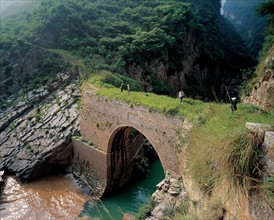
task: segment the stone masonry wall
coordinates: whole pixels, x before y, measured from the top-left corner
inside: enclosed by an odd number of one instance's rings
[[[178,117],[172,117],[156,112],[150,110],[140,106],[133,106],[122,101],[96,95],[93,91],[84,90],[82,96],[82,109],[80,115],[80,132],[82,137],[92,143],[96,147],[93,149],[106,153],[106,157],[111,158],[112,141],[113,141],[118,130],[124,127],[133,127],[144,135],[152,145],[156,151],[161,161],[165,172],[169,170],[178,175],[179,162],[177,156],[178,153],[176,149],[181,145],[180,140],[185,137],[191,126],[187,121],[184,121]],[[106,172],[104,175],[107,177],[101,179],[105,181],[110,178],[111,166],[110,159],[108,159]],[[90,163],[98,163],[95,161],[90,161]]]

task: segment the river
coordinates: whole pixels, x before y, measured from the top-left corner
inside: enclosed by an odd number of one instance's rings
[[[160,182],[164,177],[164,173],[160,161],[158,160],[151,165],[151,170],[148,176],[144,179],[131,184],[118,194],[102,200],[101,202],[95,203],[91,202],[93,198],[82,192],[76,181],[71,174],[63,175],[62,174],[50,175],[27,184],[19,181],[16,177],[12,176],[7,177],[6,185],[0,199],[0,220],[28,220],[37,219],[42,220],[47,219],[79,219],[88,217],[93,219],[96,218],[105,220],[109,219],[114,220],[121,220],[124,213],[129,213],[134,215],[137,212],[141,205],[148,201],[151,195],[156,189],[156,184]]]

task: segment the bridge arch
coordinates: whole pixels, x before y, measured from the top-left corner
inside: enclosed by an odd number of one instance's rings
[[[158,158],[159,158],[161,162],[161,156],[157,151],[153,144],[154,140],[150,141],[142,132],[131,126],[122,125],[114,129],[110,136],[108,144],[108,153],[110,156],[108,159],[108,168],[107,172],[108,178],[104,194],[108,194],[116,191],[133,179],[138,179],[146,175],[149,168],[150,162]]]

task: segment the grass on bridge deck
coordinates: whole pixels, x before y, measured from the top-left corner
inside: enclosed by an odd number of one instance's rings
[[[152,111],[158,111],[170,116],[177,115],[183,118],[187,118],[193,125],[192,129],[187,140],[189,147],[189,161],[188,165],[190,174],[202,188],[211,191],[215,184],[220,183],[220,179],[224,175],[234,180],[240,177],[245,179],[247,183],[254,180],[254,167],[259,165],[262,152],[258,151],[255,146],[251,146],[254,142],[251,136],[246,133],[245,126],[246,122],[263,123],[271,125],[274,131],[274,109],[267,111],[252,105],[247,105],[240,102],[237,106],[237,111],[231,112],[229,103],[204,102],[199,100],[184,98],[182,103],[176,98],[138,91],[131,91],[129,95],[126,89],[121,93],[120,88],[121,80],[113,83],[115,86],[104,82],[109,73],[94,75],[82,84],[82,89],[90,89],[94,90],[96,94],[115,99],[123,100],[131,105],[141,105],[146,107]],[[263,188],[267,185],[259,181]]]

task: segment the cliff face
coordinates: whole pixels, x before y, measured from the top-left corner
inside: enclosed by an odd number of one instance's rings
[[[205,99],[225,99],[226,95],[222,91],[223,84],[230,88],[231,96],[237,95],[237,88],[241,81],[241,77],[240,69],[244,69],[254,64],[253,62],[239,35],[238,35],[233,27],[220,13],[221,4],[219,0],[197,1],[188,1],[194,6],[198,8],[198,23],[205,28],[199,29],[195,29],[187,28],[180,43],[182,54],[178,55],[174,55],[173,51],[168,49],[157,55],[148,59],[142,63],[137,61],[126,64],[125,71],[132,77],[138,80],[145,90],[158,93],[158,86],[164,87],[167,85],[175,96],[179,90],[183,89],[188,97],[205,97]]]
[[[231,58],[228,57],[226,61],[211,61],[207,62],[209,58],[204,52],[201,37],[197,32],[188,32],[184,40],[184,48],[185,54],[181,57],[177,57],[176,63],[177,67],[174,64],[168,51],[164,54],[166,55],[160,59],[156,57],[150,60],[147,60],[144,64],[134,63],[127,64],[125,68],[127,73],[133,78],[139,81],[141,85],[143,85],[144,89],[151,92],[155,92],[155,88],[160,82],[170,87],[175,96],[179,90],[183,89],[187,96],[195,98],[204,97],[211,99],[219,98],[221,99],[225,99],[225,95],[222,91],[223,84],[230,88],[231,95],[236,95],[238,86],[241,81],[241,74],[234,69],[229,69],[227,65],[231,62]],[[243,66],[246,66],[246,61],[243,61]]]
[[[223,15],[232,23],[236,30],[245,42],[245,44],[251,52],[254,57],[256,57],[261,48],[263,42],[263,38],[264,28],[266,24],[266,20],[263,18],[258,16],[255,11],[257,6],[264,1],[262,0],[244,1],[240,1],[226,0],[223,6]]]
[[[274,67],[273,69],[274,63],[274,48],[272,48],[267,56],[261,62],[258,66],[257,68],[257,72],[260,76],[249,95],[245,97],[243,97],[243,102],[245,103],[252,104],[256,105],[265,109],[272,109],[274,106]]]
[[[67,73],[63,73],[58,76],[52,86],[53,92],[49,92],[48,87],[44,86],[38,89],[30,91],[27,95],[18,96],[8,98],[15,104],[11,107],[0,113],[0,144],[1,148],[0,155],[0,169],[15,174],[22,179],[26,181],[31,181],[58,169],[63,170],[70,164],[72,153],[72,146],[70,138],[77,131],[79,126],[78,115],[78,107],[77,100],[79,97],[78,83],[73,78],[73,74]]]
[[[170,62],[168,52],[166,52],[164,59],[157,59],[147,60],[144,65],[140,65],[135,63],[132,63],[126,66],[126,70],[130,76],[138,80],[140,84],[144,86],[145,90],[149,91],[153,91],[155,84],[154,82],[155,78],[174,89],[176,92],[186,87],[190,80],[198,86],[202,88],[205,87],[203,83],[207,72],[206,68],[201,68],[197,62],[201,54],[201,49],[199,45],[199,38],[194,32],[188,33],[185,39],[185,50],[188,51],[186,56],[178,59],[182,68],[181,70],[176,69]],[[143,74],[148,71],[151,74]]]

